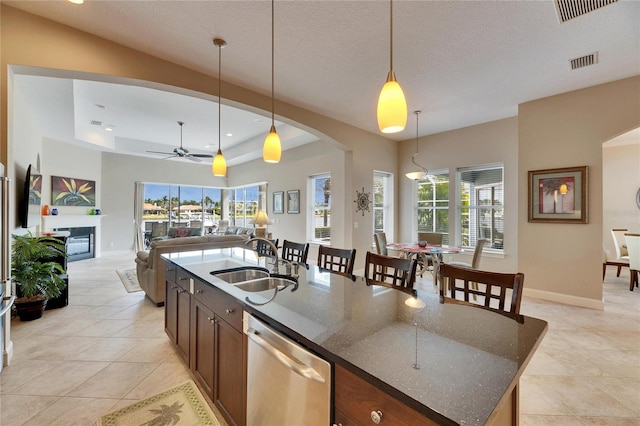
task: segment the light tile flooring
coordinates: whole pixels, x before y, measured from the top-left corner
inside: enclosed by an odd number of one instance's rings
[[[44,319],[23,323],[14,318],[11,331],[15,354],[13,362],[0,374],[0,425],[93,425],[100,415],[145,398],[189,379],[190,375],[171,347],[163,329],[163,311],[144,298],[144,293],[127,293],[114,270],[134,268],[133,255],[128,253],[69,263],[70,303],[67,307],[45,312]],[[616,278],[612,267],[605,283],[605,311],[600,311],[571,307],[527,298],[523,300],[522,313],[549,321],[549,330],[521,380],[521,425],[640,425],[640,290],[628,292],[628,271]],[[418,285],[427,290],[434,289],[427,275]]]

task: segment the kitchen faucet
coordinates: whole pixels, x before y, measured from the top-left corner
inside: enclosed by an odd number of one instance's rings
[[[267,239],[259,237],[255,237],[248,240],[245,244],[246,246],[255,241],[262,241],[268,244],[270,247],[274,257],[273,265],[274,265],[272,273],[275,274],[279,274],[279,264],[281,263],[285,265],[286,271],[286,275],[290,276],[297,279],[299,276],[299,265],[297,262],[293,262],[286,259],[283,259],[278,256],[278,249],[275,244],[271,241]]]

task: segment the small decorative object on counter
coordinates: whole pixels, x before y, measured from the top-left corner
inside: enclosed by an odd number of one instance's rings
[[[58,215],[58,210],[57,208],[53,208],[51,211],[51,215]]]
[[[41,214],[44,216],[48,216],[50,214],[50,210],[48,204],[47,206],[46,204],[42,206],[42,209]]]
[[[97,208],[95,210],[95,215],[101,215],[101,209]]]
[[[418,244],[419,247],[425,247],[427,246],[427,242],[422,240],[423,241],[419,241]]]
[[[95,209],[91,208],[90,210],[89,208],[88,214],[91,215],[95,215],[96,213],[95,214]]]

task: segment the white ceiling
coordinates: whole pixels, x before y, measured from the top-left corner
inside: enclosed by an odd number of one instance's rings
[[[517,115],[518,104],[532,100],[640,74],[640,0],[622,0],[561,24],[553,1],[398,1],[394,2],[394,70],[407,98],[409,110],[422,109],[419,134],[426,135]],[[275,90],[276,98],[378,134],[376,119],[377,96],[389,69],[389,3],[385,1],[277,0],[275,6]],[[63,1],[1,1],[5,4],[57,21],[210,75],[217,76],[217,49],[212,43],[213,36],[224,38],[229,45],[223,50],[223,80],[270,96],[271,1],[86,1],[82,6]],[[171,150],[180,143],[178,120],[185,121],[183,144],[196,152],[209,152],[206,142],[217,144],[217,107],[215,103],[127,86],[111,87],[95,83],[43,80],[30,90],[34,77],[25,77],[26,98],[61,109],[60,98],[66,98],[66,108],[79,105],[86,114],[64,118],[62,110],[56,112],[61,121],[53,122],[46,114],[41,118],[52,137],[73,135],[75,142],[96,137],[85,121],[96,118],[117,126],[111,137],[100,141],[122,151]],[[241,162],[260,154],[262,141],[270,126],[269,111],[263,117],[223,107],[223,148],[235,144]],[[598,64],[571,71],[568,60],[597,51]],[[278,133],[294,133],[290,146],[311,142],[313,136],[279,123]],[[415,126],[409,122],[405,130],[389,138],[403,140],[415,138]],[[225,132],[231,131],[235,136],[225,139]],[[59,98],[42,99],[57,93]]]

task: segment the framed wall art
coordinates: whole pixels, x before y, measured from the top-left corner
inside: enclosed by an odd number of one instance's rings
[[[565,223],[577,223],[584,224],[588,223],[588,166],[528,171],[528,222]]]
[[[95,200],[96,196],[95,191],[96,185],[96,181],[74,178],[52,176],[52,206],[96,206]]]
[[[300,214],[300,190],[287,190],[287,213],[292,214]]]
[[[275,191],[277,192],[273,192],[273,198],[272,213],[277,214],[283,214],[284,212],[284,191]]]

